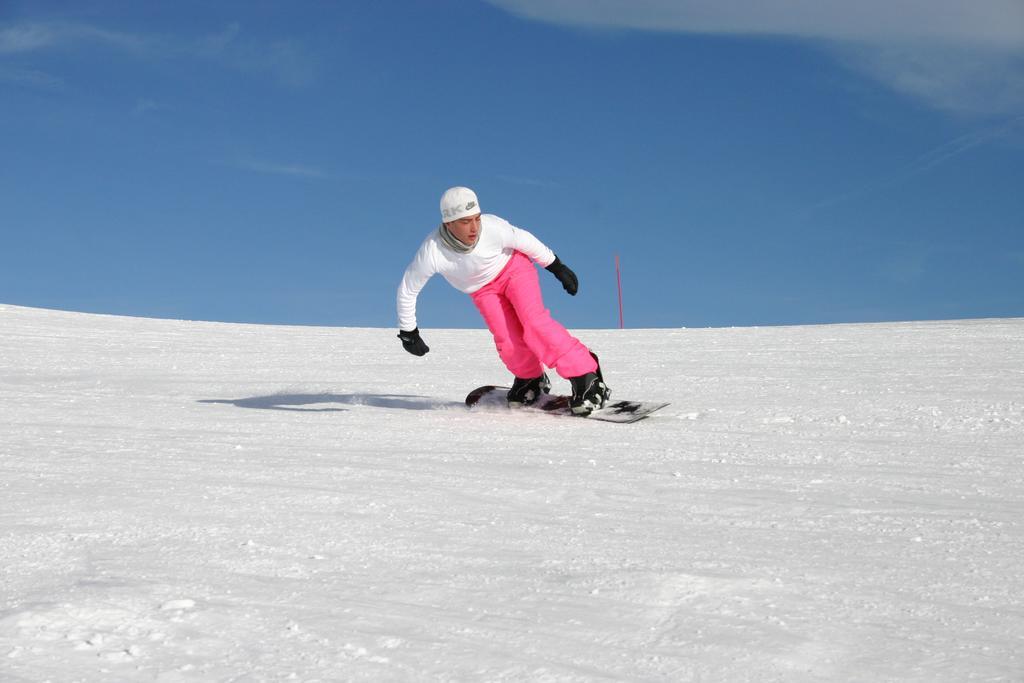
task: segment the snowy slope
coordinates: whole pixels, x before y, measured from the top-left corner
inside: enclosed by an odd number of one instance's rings
[[[502,411],[468,412],[460,403],[468,388],[505,378],[485,331],[424,331],[433,352],[420,360],[402,352],[393,330],[269,327],[106,317],[0,306],[0,681],[412,680],[905,681],[1024,680],[1024,320],[1004,320],[752,329],[578,332],[600,353],[615,396],[673,402],[647,421],[625,426]]]

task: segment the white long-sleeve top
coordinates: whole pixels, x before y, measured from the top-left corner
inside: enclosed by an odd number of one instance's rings
[[[521,252],[543,267],[550,265],[555,259],[554,252],[528,231],[517,228],[498,216],[483,213],[477,243],[470,253],[459,253],[446,246],[436,229],[425,239],[405,272],[397,293],[397,310],[400,329],[410,331],[417,328],[416,304],[419,293],[433,275],[440,274],[455,288],[467,294],[472,294],[493,280],[500,274],[516,251]]]

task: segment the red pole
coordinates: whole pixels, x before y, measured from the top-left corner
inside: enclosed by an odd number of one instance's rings
[[[624,329],[623,305],[622,293],[621,276],[620,262],[619,255],[615,254],[615,259],[618,294],[620,328],[620,329]]]

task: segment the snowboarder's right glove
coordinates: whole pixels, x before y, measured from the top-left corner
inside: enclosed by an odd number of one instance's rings
[[[578,279],[574,272],[562,263],[556,255],[554,261],[545,268],[549,271],[559,280],[566,292],[571,295],[575,296],[578,290]]]
[[[401,341],[404,348],[407,352],[416,356],[423,356],[429,351],[429,347],[425,344],[420,335],[418,327],[411,331],[400,331],[397,336]]]

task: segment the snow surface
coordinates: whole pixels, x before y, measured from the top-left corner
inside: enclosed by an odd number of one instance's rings
[[[618,425],[503,410],[467,411],[460,402],[469,388],[507,379],[484,330],[425,330],[432,352],[421,360],[403,353],[394,330],[256,326],[96,316],[0,306],[0,681],[548,680],[711,681],[1024,681],[1024,319],[783,328],[582,331],[578,334],[599,352],[616,397],[672,401],[672,405],[642,423]]]

